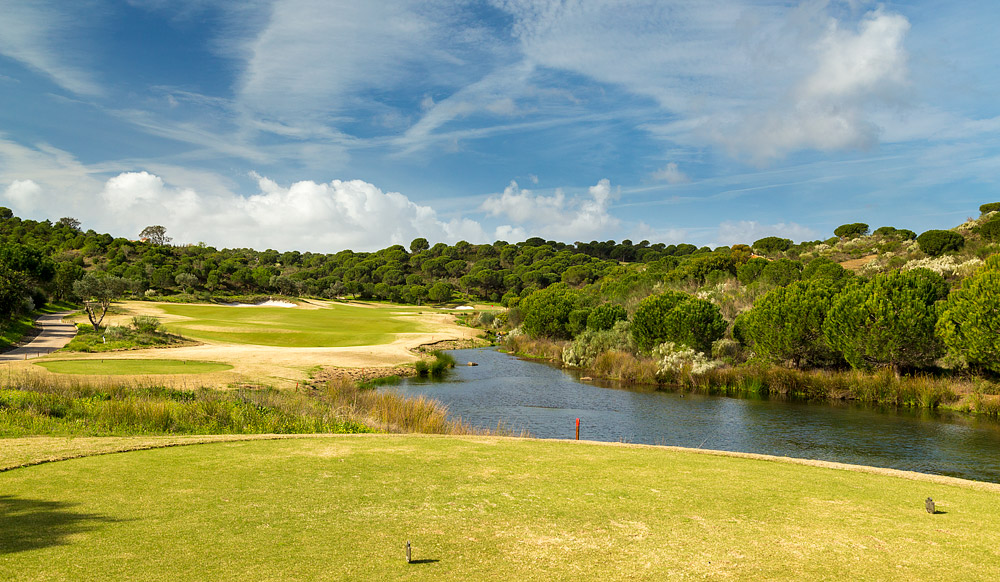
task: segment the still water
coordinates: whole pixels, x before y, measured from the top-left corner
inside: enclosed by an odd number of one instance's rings
[[[510,429],[526,430],[538,438],[574,438],[576,418],[581,421],[581,439],[667,445],[807,458],[931,473],[1000,483],[1000,423],[953,414],[916,411],[876,410],[859,406],[718,397],[619,388],[578,381],[578,373],[515,358],[492,349],[451,350],[459,365],[442,381],[408,379],[394,389],[407,396],[426,395],[448,405],[451,416],[477,426],[494,427],[501,421]],[[480,364],[472,368],[463,365],[470,361]]]

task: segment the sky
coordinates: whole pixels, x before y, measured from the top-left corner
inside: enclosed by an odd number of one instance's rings
[[[85,228],[134,239],[146,225],[162,225],[177,244],[323,252],[374,250],[424,237],[433,242],[517,242],[533,236],[568,242],[610,239],[721,246],[777,235],[798,241],[830,238],[835,227],[850,221],[915,230],[953,227],[978,214],[979,204],[1000,200],[1000,3],[990,0],[914,0],[905,2],[717,0],[448,0],[0,0],[0,203],[26,219],[77,218]]]

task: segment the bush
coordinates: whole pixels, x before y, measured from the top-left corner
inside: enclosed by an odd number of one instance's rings
[[[132,318],[131,323],[131,327],[136,331],[140,333],[154,333],[160,330],[160,322],[156,317],[145,315],[137,315]]]
[[[764,258],[755,257],[750,259],[745,263],[737,268],[737,279],[744,285],[748,285],[757,280],[763,270],[770,262]]]
[[[657,345],[670,341],[686,345],[703,352],[710,351],[712,342],[722,337],[727,327],[718,307],[708,301],[696,298],[680,292],[669,291],[662,294],[648,297],[639,303],[632,320],[632,336],[638,348],[643,351],[648,351]]]
[[[834,230],[834,234],[838,237],[843,238],[855,238],[861,236],[867,235],[869,231],[869,225],[864,223],[851,223],[849,224],[845,224],[838,227]]]
[[[590,312],[587,321],[587,328],[594,331],[608,330],[615,326],[617,322],[627,319],[627,312],[623,306],[615,303],[606,303],[599,305]]]
[[[651,352],[658,365],[658,376],[664,379],[675,381],[681,377],[702,374],[720,366],[719,362],[706,358],[705,354],[684,346],[680,346],[670,341],[657,346]]]
[[[758,280],[771,285],[778,286],[786,286],[800,279],[803,266],[801,262],[791,260],[782,258],[768,263],[761,272]]]
[[[996,211],[1000,211],[1000,202],[995,202],[993,203],[988,203],[984,204],[979,207],[980,212],[983,214]]]
[[[588,329],[575,338],[573,342],[563,349],[562,360],[565,364],[576,367],[587,368],[603,353],[611,351],[629,352],[634,351],[634,345],[630,332],[630,325],[628,321],[623,320],[615,323],[613,328],[609,330],[596,330]]]
[[[934,333],[937,316],[935,302],[941,299],[947,287],[941,276],[926,269],[916,269],[911,271],[882,274],[865,283],[852,281],[834,300],[822,327],[827,344],[841,352],[848,363],[856,369],[866,369],[881,365],[890,365],[897,369],[930,366],[941,353],[941,345]]]
[[[960,287],[949,295],[941,310],[941,315],[935,331],[953,357],[961,357],[974,366],[1000,372],[1000,336],[997,332],[1000,327],[1000,255],[992,255],[976,274],[964,280]]]
[[[1000,215],[982,224],[979,228],[978,233],[986,240],[992,242],[1000,241]]]
[[[796,282],[787,287],[778,287],[754,303],[753,308],[739,316],[735,325],[738,335],[756,354],[773,362],[793,361],[798,367],[830,364],[838,359],[836,355],[829,347],[824,337],[822,325],[836,295],[842,286],[832,281],[820,280]]]
[[[942,230],[928,230],[917,237],[917,242],[921,250],[925,253],[934,257],[939,256],[947,252],[960,250],[965,245],[965,238],[960,234],[952,231]]]

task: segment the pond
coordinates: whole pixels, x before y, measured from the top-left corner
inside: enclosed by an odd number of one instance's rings
[[[574,438],[576,418],[581,420],[581,439],[690,447],[814,459],[898,469],[1000,483],[1000,422],[943,412],[877,409],[857,405],[812,403],[772,399],[743,399],[625,388],[579,381],[579,373],[536,362],[518,359],[490,348],[450,351],[459,364],[444,381],[408,379],[392,389],[408,396],[426,395],[448,405],[450,415],[477,426],[495,427],[502,422],[507,428],[527,431],[537,438]],[[465,366],[470,360],[479,366]]]

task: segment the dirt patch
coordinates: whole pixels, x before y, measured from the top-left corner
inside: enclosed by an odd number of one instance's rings
[[[874,254],[841,262],[839,264],[845,268],[853,271],[857,271],[863,268],[864,266],[878,258],[878,254]]]

